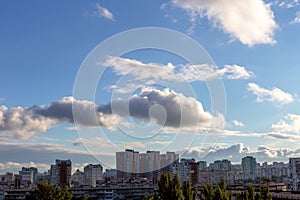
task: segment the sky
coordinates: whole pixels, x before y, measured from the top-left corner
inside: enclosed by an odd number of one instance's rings
[[[43,1],[29,1],[3,0],[0,4],[0,70],[0,172],[17,171],[23,166],[34,166],[45,172],[56,159],[71,159],[75,168],[81,169],[87,163],[100,163],[106,168],[115,168],[115,152],[130,148],[143,152],[147,150],[174,151],[185,157],[192,157],[210,162],[217,159],[229,159],[236,163],[240,163],[243,156],[252,155],[260,162],[287,161],[289,157],[300,156],[300,87],[299,82],[300,66],[300,0],[283,0],[273,1],[253,0],[245,2],[237,1],[181,0],[149,1],[83,0],[74,2],[65,0]]]

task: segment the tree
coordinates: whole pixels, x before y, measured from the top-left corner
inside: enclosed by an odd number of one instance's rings
[[[236,194],[236,200],[243,200],[242,194],[239,190]]]
[[[30,195],[26,196],[25,200],[51,200],[55,199],[56,200],[70,200],[74,197],[73,196],[72,192],[69,191],[68,187],[60,187],[56,185],[52,185],[47,183],[41,183],[43,184],[39,184],[37,190],[31,192]]]
[[[192,190],[191,185],[189,180],[187,180],[183,182],[183,188],[182,186],[183,190],[182,188],[183,192],[183,195],[185,200],[192,200],[192,195],[193,197],[192,192]]]
[[[218,184],[218,185],[222,191],[226,191],[226,184],[224,179],[222,177],[222,180],[221,178]]]
[[[264,185],[260,185],[260,199],[263,200],[272,200],[272,197],[270,193],[269,192],[269,188],[267,184],[262,184]]]
[[[243,193],[243,196],[244,200],[249,200],[249,194],[248,190],[244,190],[246,191]]]
[[[181,187],[179,178],[177,174],[175,175],[173,179],[171,179],[171,177],[170,173],[165,173],[167,174],[162,174],[158,182],[158,195],[157,199],[166,200],[183,200],[183,193]]]
[[[226,184],[224,179],[220,179],[220,180],[217,187],[216,186],[214,197],[215,200],[228,200],[232,197],[231,196],[227,191],[226,193]]]
[[[250,200],[255,200],[255,196],[254,189],[252,184],[248,184],[247,189],[249,195],[248,198]]]
[[[175,174],[175,175],[172,182],[172,192],[173,196],[172,196],[173,198],[171,199],[178,200],[183,200],[183,196],[181,187],[180,182],[178,175],[179,174]]]
[[[214,189],[212,185],[213,184],[206,184],[204,187],[203,193],[201,195],[201,199],[206,200],[213,200],[215,195],[214,194]]]
[[[193,188],[193,192],[192,197],[193,195],[192,200],[196,200],[198,195],[198,188],[196,187]]]
[[[88,200],[88,197],[84,195],[81,195],[83,196],[77,197],[73,196],[72,200]]]
[[[166,174],[162,174],[158,182],[159,191],[159,195],[162,200],[165,200],[172,199],[172,182],[170,173],[164,173]]]

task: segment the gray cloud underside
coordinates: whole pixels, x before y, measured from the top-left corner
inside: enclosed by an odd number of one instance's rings
[[[184,95],[176,93],[167,89],[161,90],[163,91],[153,89],[145,88],[139,95],[135,95],[130,98],[129,101],[119,100],[114,101],[110,104],[102,105],[98,107],[98,112],[109,113],[114,113],[120,116],[125,117],[130,116],[138,118],[147,119],[151,117],[155,119],[158,124],[172,127],[176,127],[183,126],[181,127],[197,126],[206,127],[210,125],[212,116],[208,113],[203,110],[202,104],[195,99],[190,97],[185,97]],[[159,105],[163,107],[159,108],[155,109],[154,105]],[[161,117],[165,114],[166,118]]]
[[[158,124],[173,127],[185,126],[183,127],[196,126],[206,127],[210,125],[211,119],[211,115],[203,110],[202,104],[194,98],[186,97],[183,95],[167,89],[162,90],[158,90],[150,88],[145,88],[138,94],[134,95],[127,100],[118,100],[110,102],[105,105],[97,105],[93,102],[81,100],[77,100],[72,97],[65,97],[46,106],[34,106],[27,108],[18,107],[9,109],[5,106],[0,106],[0,138],[5,139],[20,139],[25,140],[31,138],[37,133],[46,131],[53,126],[63,123],[74,123],[76,120],[76,125],[88,127],[104,127],[110,130],[114,130],[123,123],[122,118],[127,117],[139,118],[145,120],[153,120]],[[76,118],[74,118],[74,113],[76,113]]]

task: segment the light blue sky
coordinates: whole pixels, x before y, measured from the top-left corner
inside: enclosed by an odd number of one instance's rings
[[[93,1],[28,1],[2,0],[0,4],[0,64],[1,68],[0,91],[0,148],[3,155],[0,156],[0,171],[14,170],[23,165],[33,165],[44,169],[58,157],[63,159],[71,158],[78,168],[89,162],[100,162],[108,167],[114,164],[112,157],[114,150],[130,147],[143,151],[150,149],[180,151],[185,148],[189,150],[186,155],[192,152],[203,152],[203,147],[212,146],[216,156],[221,148],[225,152],[233,146],[238,148],[229,158],[238,161],[242,155],[251,154],[263,160],[271,161],[276,160],[287,161],[288,157],[298,155],[300,132],[300,103],[299,99],[300,55],[300,4],[297,0],[289,1],[270,1],[254,0],[246,6],[240,5],[235,0],[223,6],[221,1],[212,2],[203,0],[199,1],[190,0],[178,1],[117,1],[113,0]],[[201,45],[211,57],[218,68],[213,70],[213,78],[223,82],[226,94],[226,105],[225,126],[207,130],[207,135],[220,132],[217,142],[202,146],[206,134],[199,133],[191,147],[187,145],[194,137],[187,128],[178,134],[183,145],[176,144],[169,146],[176,130],[169,131],[146,141],[141,139],[139,133],[149,137],[151,128],[157,130],[161,125],[146,126],[141,118],[136,116],[124,118],[117,116],[120,123],[128,122],[142,127],[133,128],[125,123],[125,132],[139,130],[132,134],[140,139],[129,139],[122,131],[107,129],[114,120],[108,119],[109,124],[95,130],[84,123],[80,124],[80,139],[76,130],[71,129],[75,126],[66,118],[59,118],[52,113],[48,122],[49,112],[38,117],[32,113],[40,112],[31,108],[47,109],[52,102],[61,102],[62,98],[72,96],[75,79],[79,69],[84,60],[99,43],[116,34],[131,29],[144,27],[159,27],[175,30],[190,37]],[[178,69],[171,74],[175,75],[182,68],[189,65],[185,60],[176,55],[158,50],[145,49],[121,55],[116,63],[108,67],[98,86],[95,95],[95,104],[100,105],[109,103],[113,99],[112,94],[117,91],[107,89],[122,78],[128,62],[139,62],[147,68],[150,62],[159,67],[167,67],[169,62]],[[195,91],[195,99],[190,101],[201,103],[205,112],[211,117],[211,101],[206,83],[198,78],[187,82]],[[163,88],[153,84],[152,92],[162,95]],[[183,102],[188,95],[182,90],[174,91],[175,95],[183,94]],[[106,136],[117,146],[107,145]],[[133,94],[142,95],[141,87]],[[28,116],[37,121],[25,121]],[[184,76],[193,75],[189,70]],[[141,84],[135,80],[133,74],[133,83]],[[15,110],[19,106],[26,110]],[[184,83],[172,80],[180,85]],[[222,74],[222,70],[227,69],[226,73]]]

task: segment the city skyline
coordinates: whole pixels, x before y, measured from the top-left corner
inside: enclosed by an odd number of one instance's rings
[[[300,36],[300,2],[296,0],[286,0],[272,1],[254,0],[245,5],[236,1],[225,3],[221,1],[192,1],[163,0],[154,2],[138,1],[125,2],[88,0],[71,3],[67,1],[39,2],[29,3],[3,0],[0,4],[0,20],[2,27],[0,34],[1,73],[0,108],[0,173],[16,170],[23,166],[45,169],[56,159],[71,159],[74,167],[81,168],[88,163],[99,163],[107,169],[115,166],[114,152],[129,148],[142,152],[149,150],[165,152],[171,150],[183,157],[211,161],[225,158],[237,162],[247,156],[256,157],[258,162],[288,161],[290,157],[300,157],[299,141],[300,137],[300,87],[298,83],[300,71]],[[145,35],[138,35],[134,41],[125,41],[125,45],[131,45],[145,36],[145,40],[156,34],[147,35],[151,31],[164,31],[181,37],[175,46],[184,46],[185,42],[193,41],[203,48],[200,63],[192,63],[184,56],[162,49],[146,48],[134,50],[118,55],[114,54],[106,55],[104,60],[92,60],[92,55],[97,53],[97,48],[109,38],[130,34],[133,28],[132,32],[145,30]],[[93,66],[95,71],[105,69],[94,88],[85,87],[81,92],[94,91],[90,98],[81,98],[76,91],[81,86],[76,84],[84,66]],[[124,43],[117,43],[110,48],[118,50]],[[88,83],[93,81],[92,73],[84,80]],[[152,42],[163,43],[171,37]],[[215,102],[223,106],[220,110],[216,109]],[[74,108],[81,114],[74,118]],[[221,85],[218,90],[214,90],[214,83]],[[188,56],[199,52],[187,52]],[[123,8],[130,8],[130,12]],[[95,113],[96,119],[91,113]]]
[[[292,157],[286,162],[276,162],[278,161],[270,162],[264,161],[258,162],[256,157],[247,155],[248,156],[243,157],[237,162],[232,162],[232,160],[225,158],[221,158],[214,160],[198,160],[192,157],[186,158],[188,157],[180,157],[177,153],[170,151],[163,153],[159,151],[153,151],[149,150],[144,152],[139,152],[132,149],[125,149],[124,151],[116,152],[114,159],[119,160],[121,155],[123,157],[125,152],[132,153],[137,153],[137,157],[141,160],[136,165],[142,165],[142,161],[145,162],[144,165],[153,165],[154,163],[147,161],[146,158],[151,160],[156,159],[160,162],[162,162],[162,168],[164,168],[176,161],[176,162],[180,162],[182,160],[193,160],[198,163],[205,163],[207,168],[212,164],[218,163],[223,161],[230,162],[231,165],[238,165],[242,166],[245,159],[250,158],[250,163],[253,158],[255,161],[255,163],[261,166],[266,164],[271,165],[275,163],[281,163],[288,164],[290,159],[294,159],[299,160],[299,157]],[[73,165],[71,160],[67,158],[62,158],[58,159],[55,159],[53,165],[53,161],[49,164],[47,169],[43,171],[43,170],[37,171],[42,174],[51,172],[53,166],[57,165],[57,161],[60,162],[71,162],[71,173],[73,174],[78,171],[83,171],[90,166],[101,166],[103,171],[108,170],[117,170],[121,165],[116,162],[115,166],[108,168],[103,167],[99,162],[90,163],[86,163],[82,166],[78,167],[78,165]],[[20,172],[21,169],[24,168],[26,169],[33,168],[39,169],[38,167],[33,167],[33,165],[28,164],[21,166],[13,171],[6,171],[0,174],[10,173],[14,173]],[[126,167],[132,168],[129,163],[124,163],[126,166],[124,170],[119,170],[125,173],[128,173],[128,169]],[[152,167],[148,167],[149,169],[145,168],[143,173],[154,172],[153,171]],[[161,168],[160,163],[155,170],[160,170]],[[157,154],[159,156],[156,158],[151,155]],[[202,169],[204,167],[198,166]],[[44,167],[40,168],[40,169],[44,169]]]

